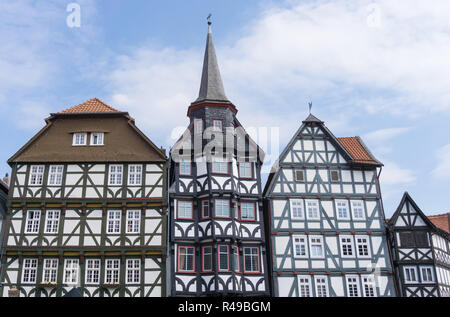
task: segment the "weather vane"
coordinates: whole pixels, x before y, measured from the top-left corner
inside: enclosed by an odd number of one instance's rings
[[[312,104],[312,102],[310,102],[308,103],[309,109],[309,114],[311,114]]]
[[[212,14],[210,13],[207,18],[208,24],[209,24],[213,23],[211,21]]]

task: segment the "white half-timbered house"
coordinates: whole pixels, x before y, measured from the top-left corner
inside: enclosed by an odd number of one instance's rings
[[[237,109],[225,96],[213,44],[211,32],[209,27],[199,97],[189,108],[190,126],[171,150],[170,162],[170,217],[171,287],[173,296],[222,296],[226,295],[245,296],[269,295],[268,275],[265,255],[266,249],[263,220],[260,170],[264,154],[245,132],[236,117]]]
[[[389,230],[389,240],[391,244],[393,252],[393,262],[397,284],[399,289],[399,296],[406,297],[450,297],[450,233],[438,228],[429,218],[428,219],[406,191],[396,211],[392,217],[388,222]]]
[[[282,297],[366,297],[395,296],[394,284],[386,236],[378,177],[381,163],[374,158],[359,137],[337,138],[327,129],[323,122],[310,114],[282,152],[277,163],[273,166],[264,190],[267,240],[270,248],[269,259],[271,267],[271,283],[273,296]]]
[[[103,297],[120,296],[140,297],[149,296],[165,296],[166,216],[167,196],[165,151],[155,146],[135,125],[134,120],[128,113],[118,111],[95,98],[79,105],[51,115],[46,121],[46,126],[15,154],[8,162],[12,169],[3,248],[0,295],[7,296],[11,289],[22,296],[63,296],[75,287],[85,296]]]

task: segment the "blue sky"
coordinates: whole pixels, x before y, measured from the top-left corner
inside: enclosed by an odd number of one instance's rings
[[[135,117],[137,125],[157,144],[169,148],[187,123],[186,110],[198,93],[206,34],[206,15],[213,13],[213,36],[227,96],[237,106],[239,119],[245,127],[280,127],[279,146],[284,147],[307,114],[309,100],[313,101],[313,113],[324,121],[336,136],[361,136],[374,155],[385,164],[381,176],[381,185],[386,215],[390,217],[399,202],[404,191],[408,191],[424,211],[429,214],[448,212],[450,180],[450,26],[450,3],[444,0],[372,1],[279,1],[259,0],[233,1],[203,0],[177,1],[119,0],[97,1],[52,1],[0,0],[0,131],[2,136],[0,156],[0,172],[2,176],[10,170],[5,161],[42,127],[48,115],[95,97]],[[81,27],[68,28],[66,6],[72,2],[79,3],[81,10]],[[279,154],[272,149],[269,153],[273,159]]]

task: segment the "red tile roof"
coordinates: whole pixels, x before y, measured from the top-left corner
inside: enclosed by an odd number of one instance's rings
[[[445,231],[450,233],[450,213],[445,214],[439,215],[428,216],[429,220],[437,227]]]
[[[359,137],[337,137],[338,141],[353,158],[354,162],[358,163],[367,164],[380,165],[380,163],[375,160],[368,152],[360,141]]]
[[[59,112],[60,113],[100,113],[121,112],[117,110],[106,104],[97,98],[93,98],[81,104],[80,104],[64,110]]]

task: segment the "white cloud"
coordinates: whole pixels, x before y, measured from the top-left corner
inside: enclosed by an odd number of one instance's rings
[[[411,128],[407,127],[400,127],[398,128],[389,128],[381,129],[367,133],[363,135],[363,139],[368,141],[370,142],[379,143],[384,142],[393,138],[401,134],[408,132]]]
[[[448,144],[436,150],[436,157],[438,161],[438,163],[436,167],[432,170],[432,174],[435,178],[448,180],[450,176],[450,144]]]
[[[402,184],[408,184],[416,182],[416,177],[415,173],[411,170],[405,169],[401,167],[395,163],[390,161],[384,160],[384,167],[380,175],[380,182],[382,186],[388,186]]]

